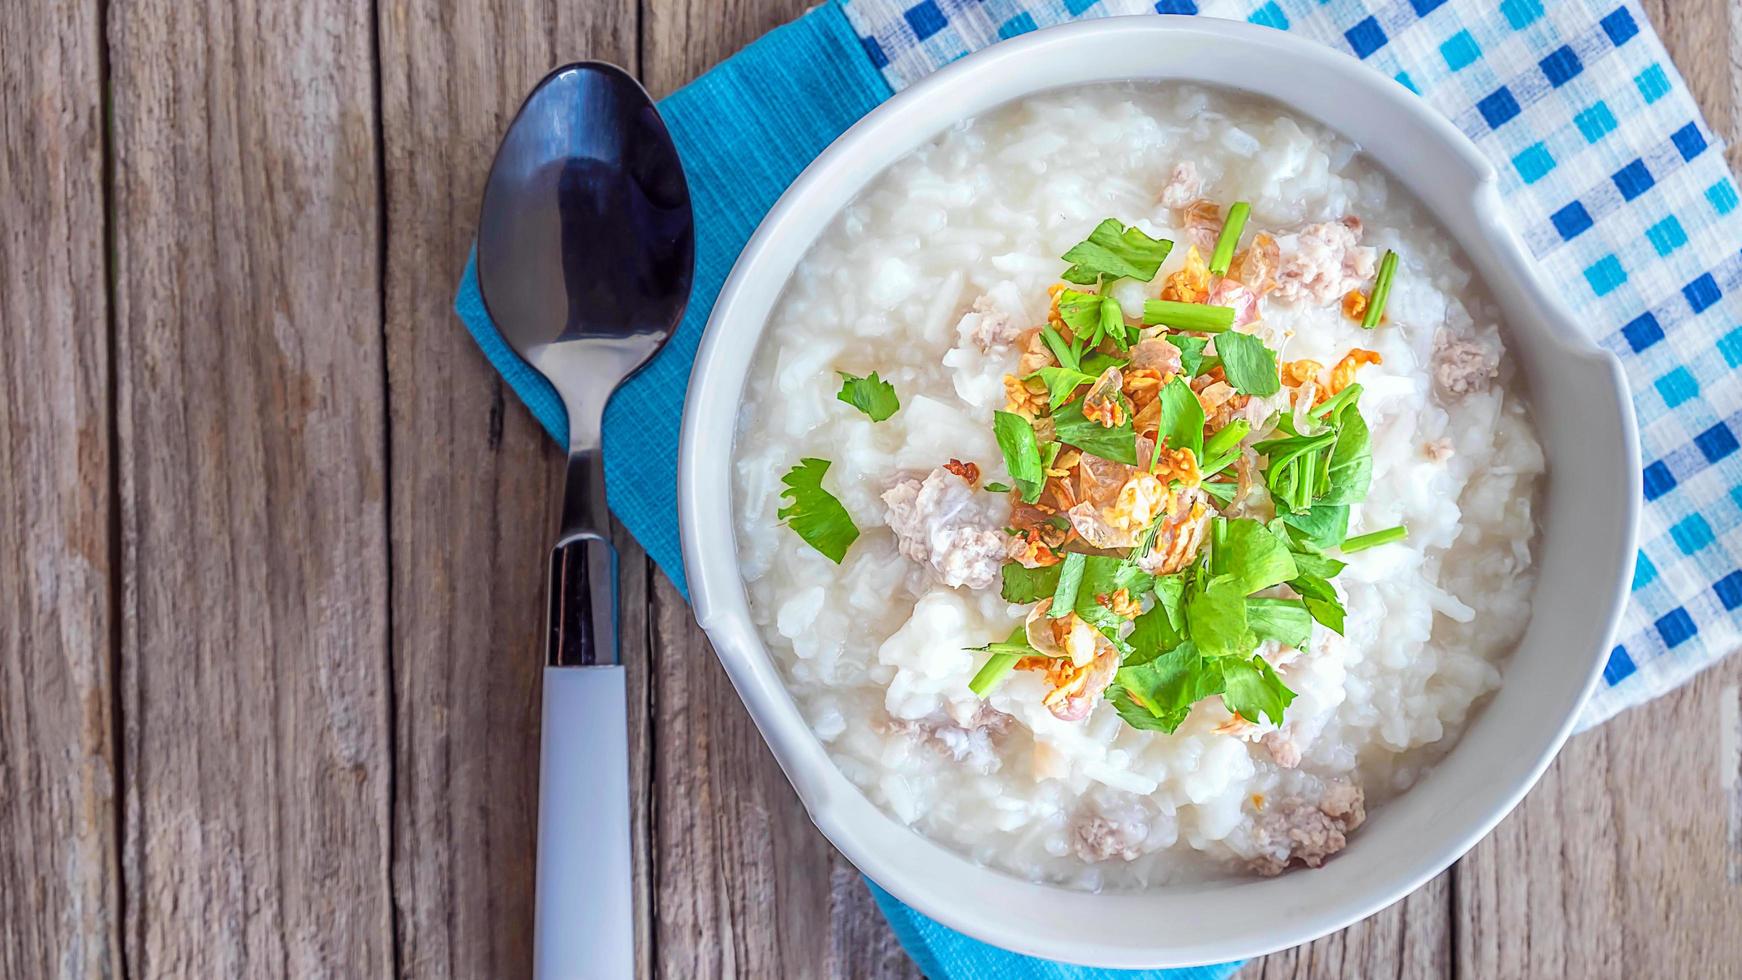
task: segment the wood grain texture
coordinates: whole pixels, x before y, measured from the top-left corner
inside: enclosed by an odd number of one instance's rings
[[[423,978],[521,977],[530,974],[546,557],[557,525],[564,457],[477,350],[452,312],[452,295],[469,253],[481,190],[498,141],[526,92],[554,65],[579,58],[601,58],[635,66],[635,0],[594,0],[590,2],[390,0],[379,7],[386,219],[386,334],[392,468],[393,660],[397,722],[393,874],[403,976]],[[629,670],[634,785],[646,787],[647,561],[631,540],[619,532],[625,662]],[[643,938],[651,918],[645,877],[638,877],[639,922]],[[637,847],[646,852],[646,812],[637,800]],[[650,964],[652,948],[643,940],[639,953]]]
[[[378,255],[380,241],[371,34],[366,7],[340,0],[221,3],[140,0],[110,6],[117,403],[121,486],[126,956],[130,976],[389,977],[393,962],[387,838],[391,761],[388,725],[386,484]]]
[[[0,59],[0,373],[0,578],[0,976],[116,977],[120,975],[115,754],[113,748],[113,508],[109,394],[111,377],[105,262],[103,142],[97,2],[0,5],[0,37],[32,39]]]
[[[793,20],[817,4],[808,0],[642,0],[643,82],[656,98],[664,97],[767,32]]]
[[[1360,923],[1305,945],[1251,961],[1238,975],[1245,980],[1317,980],[1321,978],[1345,978],[1413,980],[1451,976],[1452,959],[1451,874],[1448,870],[1396,904]]]

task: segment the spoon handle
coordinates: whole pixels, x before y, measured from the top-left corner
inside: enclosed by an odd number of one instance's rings
[[[609,540],[594,531],[570,531],[552,552],[547,663],[544,674],[536,891],[534,976],[537,980],[632,977],[634,972],[632,868],[629,811],[628,754],[624,669],[619,663],[616,630],[616,556]]]
[[[536,888],[534,980],[621,980],[635,976],[627,734],[624,668],[620,666],[548,667],[544,671],[543,711]]]

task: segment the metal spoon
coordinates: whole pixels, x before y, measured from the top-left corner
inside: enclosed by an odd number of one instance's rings
[[[560,535],[551,557],[541,757],[534,970],[536,977],[629,977],[634,973],[625,689],[617,641],[616,556],[610,542],[601,442],[602,411],[615,388],[656,353],[676,328],[688,302],[693,270],[694,234],[688,189],[676,150],[649,96],[631,76],[611,64],[584,61],[553,70],[530,93],[503,139],[484,190],[477,246],[477,274],[484,303],[499,331],[520,356],[552,382],[568,409],[570,446]]]

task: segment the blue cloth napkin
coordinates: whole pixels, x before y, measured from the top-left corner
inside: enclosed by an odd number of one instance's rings
[[[1632,382],[1641,429],[1646,501],[1633,599],[1600,689],[1582,721],[1586,726],[1674,687],[1738,646],[1742,585],[1742,374],[1742,207],[1719,148],[1637,5],[1613,0],[1211,0],[1201,12],[1297,32],[1363,59],[1442,110],[1495,161],[1521,234],[1598,341],[1621,356]],[[688,371],[712,303],[740,248],[785,187],[832,139],[893,92],[973,49],[1067,19],[1125,13],[1200,13],[1193,0],[836,0],[772,32],[661,103],[685,165],[698,218],[696,285],[687,317],[666,350],[617,394],[606,412],[607,482],[614,511],[681,591],[685,589],[675,510],[676,448]],[[909,910],[873,884],[871,890],[906,949],[932,980],[1116,977],[1221,980],[1240,964],[1171,971],[1101,971],[1034,960],[969,939]],[[454,306],[486,356],[559,443],[567,443],[564,410],[553,390],[507,348],[484,311],[469,263]]]

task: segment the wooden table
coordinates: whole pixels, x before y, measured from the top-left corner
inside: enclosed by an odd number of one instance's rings
[[[0,977],[518,977],[529,967],[543,556],[557,517],[560,456],[475,350],[449,310],[493,145],[525,90],[553,63],[580,56],[617,60],[662,95],[804,8],[810,0],[418,0],[204,3],[173,0],[27,0],[1,5],[0,312],[0,475]],[[1397,906],[1336,936],[1254,963],[1245,976],[1719,976],[1742,972],[1742,843],[1720,798],[1719,719],[1734,722],[1741,657],[1573,742],[1523,807],[1458,866]],[[676,593],[620,533],[632,698],[639,947],[647,972],[669,977],[913,977],[858,876],[810,826]],[[1742,139],[1742,16],[1733,0],[1655,0],[1646,7],[1720,136]]]

